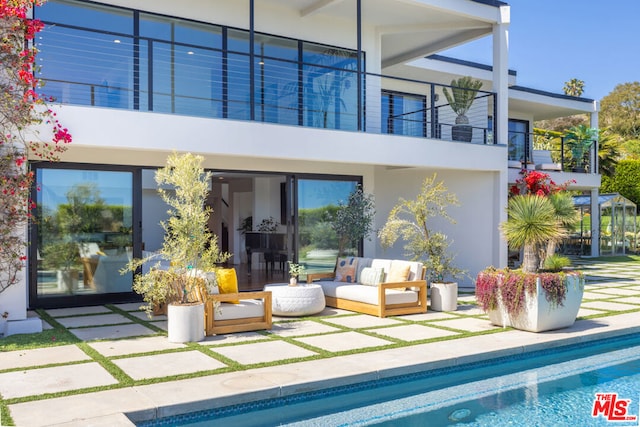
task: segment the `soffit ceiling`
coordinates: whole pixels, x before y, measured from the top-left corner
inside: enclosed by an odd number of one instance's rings
[[[491,33],[492,25],[488,18],[482,19],[457,11],[448,10],[431,4],[437,2],[416,0],[362,0],[362,19],[364,25],[375,27],[381,36],[382,58],[382,68],[413,59],[426,56]],[[356,0],[261,0],[278,7],[293,8],[298,10],[302,19],[316,15],[321,15],[334,19],[356,22]],[[456,0],[452,2],[448,0],[444,4],[456,3],[468,6],[470,12],[481,13],[487,17],[497,17],[493,7],[472,2]]]

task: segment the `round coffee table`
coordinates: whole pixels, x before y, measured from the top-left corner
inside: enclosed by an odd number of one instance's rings
[[[271,284],[264,286],[264,291],[271,291],[272,295],[272,314],[279,316],[304,316],[318,313],[325,309],[325,300],[321,285],[314,284],[291,286],[284,284]]]

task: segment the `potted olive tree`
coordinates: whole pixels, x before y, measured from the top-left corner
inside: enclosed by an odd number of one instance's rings
[[[133,288],[148,304],[145,308],[148,312],[166,304],[168,308],[168,331],[169,341],[176,342],[198,341],[204,338],[204,302],[201,297],[215,282],[215,269],[229,258],[229,254],[220,252],[216,236],[211,234],[206,225],[212,210],[205,205],[211,174],[202,168],[203,157],[189,153],[183,154],[172,153],[168,156],[166,166],[157,171],[155,179],[159,187],[158,192],[162,198],[170,207],[168,220],[160,223],[165,232],[164,241],[159,253],[143,259],[133,260],[128,266],[128,270],[136,270],[144,264],[148,263],[152,265],[148,272],[136,276]],[[157,257],[170,261],[170,266],[165,270],[160,269],[160,262]]]
[[[466,115],[474,101],[478,91],[482,86],[482,82],[469,76],[451,80],[451,93],[447,88],[443,88],[443,92],[448,102],[450,107],[457,115],[455,120],[455,124],[452,128],[452,139],[459,141],[470,142],[472,139],[472,127],[469,123],[469,119]]]
[[[457,307],[457,283],[453,279],[463,276],[465,272],[454,265],[454,256],[449,253],[450,241],[444,233],[432,229],[430,218],[438,216],[443,218],[455,225],[455,221],[447,212],[447,207],[460,205],[456,196],[448,190],[442,181],[436,181],[437,174],[426,178],[418,195],[415,200],[409,200],[401,199],[391,211],[383,228],[378,232],[383,248],[391,247],[399,237],[406,242],[404,247],[406,256],[410,257],[412,261],[421,261],[426,267],[427,280],[430,284],[431,296],[431,308],[440,311],[454,311]]]
[[[547,245],[551,242],[556,242],[567,234],[565,225],[572,213],[566,211],[566,199],[559,203],[557,194],[564,189],[554,185],[547,174],[536,172],[536,176],[525,176],[526,192],[518,192],[510,197],[507,208],[508,220],[501,225],[501,229],[510,247],[516,249],[523,248],[523,257],[521,269],[517,270],[489,268],[479,273],[476,282],[476,297],[478,302],[489,315],[490,320],[494,325],[509,326],[528,331],[538,332],[571,326],[575,320],[582,300],[584,280],[580,274],[562,269],[563,264],[552,256],[547,256]],[[554,270],[552,263],[560,267]],[[560,206],[564,212],[559,211]]]

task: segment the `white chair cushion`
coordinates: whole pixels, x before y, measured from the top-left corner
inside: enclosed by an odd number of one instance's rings
[[[240,300],[240,304],[233,304],[224,302],[220,303],[218,308],[214,308],[214,320],[228,320],[245,318],[260,317],[264,316],[264,306],[262,300],[250,300]]]
[[[349,284],[342,282],[336,282],[322,281],[317,283],[322,285],[323,291],[326,296],[360,302],[373,305],[378,305],[378,287],[360,285],[358,284]],[[414,303],[418,301],[418,293],[410,290],[402,291],[394,289],[385,289],[387,305],[388,304]]]

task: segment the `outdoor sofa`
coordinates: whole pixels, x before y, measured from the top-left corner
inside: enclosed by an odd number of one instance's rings
[[[324,293],[327,306],[383,317],[419,313],[425,313],[427,309],[427,290],[425,278],[425,269],[422,263],[402,260],[378,259],[359,257],[338,258],[333,273],[307,273],[307,283],[316,283],[321,285]]]

